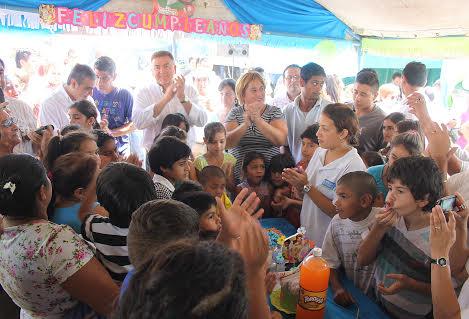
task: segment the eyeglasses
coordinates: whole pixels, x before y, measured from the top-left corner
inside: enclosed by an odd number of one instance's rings
[[[12,126],[17,124],[17,119],[13,117],[10,117],[6,119],[0,123],[1,126],[5,128],[8,128]]]
[[[294,76],[288,76],[284,78],[288,80],[290,81],[293,80],[297,80],[301,77],[297,75],[292,75]]]

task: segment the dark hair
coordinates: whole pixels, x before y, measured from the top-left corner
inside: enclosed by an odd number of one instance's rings
[[[174,163],[184,158],[188,158],[191,154],[191,150],[189,146],[175,137],[163,137],[158,139],[154,145],[150,149],[148,153],[148,159],[150,166],[151,170],[156,174],[163,175],[161,167],[169,169],[173,166]]]
[[[438,167],[431,158],[420,156],[413,156],[409,157],[401,158],[394,163],[390,169],[388,179],[391,183],[394,180],[398,180],[410,190],[415,200],[428,200],[428,204],[421,210],[426,211],[430,211],[434,206],[443,193],[443,182],[441,173]]]
[[[63,136],[69,133],[74,131],[78,131],[82,129],[81,128],[79,125],[75,124],[69,124],[62,128],[62,129],[59,134]]]
[[[226,137],[226,130],[222,123],[218,122],[210,122],[212,123],[208,123],[204,128],[204,136],[208,143],[212,143],[216,133],[224,133]]]
[[[308,82],[313,76],[321,76],[325,78],[326,78],[326,74],[322,66],[312,62],[311,62],[301,67],[300,75],[304,82]]]
[[[168,114],[163,120],[161,127],[161,129],[163,129],[169,126],[174,126],[179,127],[180,123],[184,123],[186,127],[186,133],[188,132],[190,128],[189,123],[185,116],[183,114],[179,113],[171,113],[173,114]]]
[[[110,57],[106,56],[101,56],[95,61],[94,68],[100,71],[105,72],[111,75],[112,76],[114,76],[116,72],[116,65],[115,63]]]
[[[213,206],[217,205],[215,198],[209,193],[202,191],[197,191],[195,192],[191,192],[182,194],[178,197],[174,197],[174,199],[183,203],[194,209],[197,213],[201,216]]]
[[[5,68],[5,64],[3,60],[0,58],[0,65],[4,67],[2,68]]]
[[[372,68],[364,68],[358,72],[357,75],[363,72],[369,72],[373,73],[378,79],[378,74],[376,70]]]
[[[282,74],[284,79],[285,79],[285,75],[288,70],[288,69],[293,68],[297,68],[301,70],[301,66],[300,66],[297,64],[291,64],[289,65],[284,69]]]
[[[202,191],[204,190],[202,185],[198,182],[190,180],[185,180],[177,184],[172,195],[172,199],[176,199],[181,197],[182,196],[187,193],[194,192]]]
[[[19,50],[18,52],[17,50],[15,57],[16,66],[19,70],[21,67],[21,60],[27,60],[30,58],[31,54],[31,52],[26,50]]]
[[[407,133],[402,133],[395,136],[393,138],[390,144],[391,148],[399,145],[404,147],[410,154],[412,156],[418,156],[422,154],[423,150],[423,146],[420,135],[416,132],[405,132]]]
[[[407,83],[412,86],[417,87],[423,87],[426,85],[427,81],[427,70],[425,64],[418,62],[413,61],[413,62],[408,63],[403,70],[403,76],[404,76]]]
[[[93,125],[94,130],[95,129],[100,129],[100,126],[98,122],[98,111],[95,105],[91,102],[87,100],[82,100],[80,101],[75,102],[68,108],[71,109],[75,109],[80,113],[84,115],[87,119],[92,118],[96,119]]]
[[[96,136],[97,140],[96,140],[98,148],[99,148],[103,147],[106,142],[110,140],[115,140],[115,138],[111,135],[104,131],[100,129],[95,129],[92,131],[92,135],[93,134]]]
[[[152,180],[145,170],[134,165],[120,162],[122,163],[111,163],[104,168],[99,175],[96,184],[97,201],[109,212],[109,218],[112,225],[123,228],[128,228],[131,218],[132,213],[143,204],[156,198],[156,191]]]
[[[247,172],[247,168],[249,164],[253,161],[257,159],[261,159],[266,165],[266,160],[264,155],[261,153],[255,151],[251,151],[251,152],[246,153],[243,159],[243,161],[242,168],[244,172]]]
[[[208,165],[203,168],[198,174],[198,179],[201,184],[204,185],[212,178],[216,177],[217,178],[222,178],[226,179],[226,177],[225,173],[220,167],[213,165]]]
[[[349,189],[351,191],[361,197],[366,194],[370,194],[373,200],[375,200],[378,194],[377,184],[373,176],[366,172],[360,171],[353,171],[355,172],[350,172],[344,175],[338,180],[337,185],[346,185]]]
[[[310,139],[312,142],[318,145],[319,145],[319,142],[316,134],[319,128],[319,124],[318,123],[314,123],[306,128],[300,136],[301,139],[306,138]]]
[[[71,71],[67,80],[67,85],[70,85],[72,79],[76,81],[79,85],[83,83],[84,80],[88,78],[94,80],[96,79],[96,76],[92,68],[87,65],[81,64],[76,64]]]
[[[156,143],[159,139],[163,137],[167,137],[171,136],[176,138],[182,141],[186,141],[187,137],[187,133],[183,130],[178,127],[171,125],[170,125],[161,130],[159,134],[154,139],[153,143]]]
[[[152,61],[157,58],[164,57],[168,57],[173,61],[174,61],[174,57],[173,56],[169,51],[162,50],[160,51],[154,52],[151,57],[151,61]]]
[[[416,132],[420,136],[422,147],[426,146],[425,145],[425,136],[421,127],[419,121],[409,120],[405,120],[401,121],[396,124],[397,133],[402,134],[400,133],[412,132]]]
[[[62,137],[56,135],[50,140],[45,158],[45,163],[48,170],[52,170],[55,161],[59,156],[67,154],[73,152],[78,152],[82,143],[85,141],[90,140],[96,141],[95,136],[87,132],[81,131],[73,131]]]
[[[143,263],[149,252],[160,250],[161,246],[169,242],[185,238],[196,238],[199,230],[199,216],[195,210],[183,203],[173,200],[153,200],[143,204],[132,214],[127,239],[128,250],[131,263],[137,268]]]
[[[325,107],[322,112],[324,114],[333,121],[336,129],[339,133],[346,129],[348,132],[348,143],[352,146],[359,146],[359,124],[358,119],[356,115],[351,108],[344,104],[338,103],[330,104]]]
[[[117,312],[116,319],[143,319],[158,318],[162,319],[183,318],[192,318],[217,319],[221,318],[240,319],[247,318],[247,310],[248,300],[246,294],[244,264],[239,254],[214,241],[173,241],[155,253],[151,254],[147,261],[137,269],[122,299]]]
[[[76,152],[72,152],[61,156],[55,161],[53,168],[51,171],[52,177],[52,184],[55,195],[59,195],[65,199],[72,199],[76,189],[81,188],[86,188],[92,181],[98,165],[96,157],[89,154]]]
[[[361,70],[363,71],[358,72],[356,78],[356,83],[357,83],[370,86],[373,92],[375,93],[378,91],[379,87],[379,81],[376,72],[366,71]]]
[[[396,73],[395,71],[392,75],[392,80],[393,80],[398,77],[402,77],[402,73],[398,71]]]
[[[32,156],[25,154],[11,154],[0,157],[0,200],[1,214],[6,216],[19,217],[36,217],[37,213],[36,201],[36,197],[40,187],[49,183],[47,179],[46,171],[42,163]],[[6,183],[12,183],[10,188],[5,187]],[[13,191],[11,187],[15,187]]]
[[[268,176],[269,176],[273,173],[284,172],[282,171],[286,168],[291,168],[295,167],[295,163],[293,159],[289,154],[285,153],[286,154],[278,154],[272,157],[269,166],[268,172]]]
[[[367,167],[370,167],[384,164],[384,160],[383,159],[379,153],[374,151],[365,151],[361,156],[363,160]]]
[[[218,90],[219,91],[223,90],[224,87],[228,86],[235,92],[236,83],[234,79],[228,78],[226,78],[219,83]]]
[[[389,114],[384,118],[383,122],[385,120],[389,120],[394,124],[396,124],[400,122],[405,120],[405,115],[402,113],[398,112],[394,112]]]

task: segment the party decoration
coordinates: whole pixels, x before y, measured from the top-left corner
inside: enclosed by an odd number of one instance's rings
[[[61,7],[55,7],[51,5],[41,5],[39,9],[40,20],[43,26],[58,25],[58,26],[67,25],[78,27],[100,28],[131,29],[161,30],[180,31],[188,33],[194,33],[238,37],[253,40],[260,40],[262,35],[261,31],[262,27],[258,25],[243,24],[238,22],[233,22],[222,20],[195,18],[190,17],[187,13],[179,15],[172,15],[157,13],[114,12],[101,11],[103,12],[87,11],[76,9],[72,9]],[[191,5],[188,0],[183,2]]]

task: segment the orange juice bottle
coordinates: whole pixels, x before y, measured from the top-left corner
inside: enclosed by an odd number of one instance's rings
[[[313,255],[306,258],[300,267],[300,289],[296,315],[296,319],[319,319],[323,318],[325,310],[327,293],[330,271],[326,261],[322,257],[322,248],[313,248]]]

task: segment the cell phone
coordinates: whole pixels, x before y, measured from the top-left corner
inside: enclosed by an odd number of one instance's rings
[[[40,129],[35,130],[35,134],[36,132],[37,134],[42,136],[44,131],[45,130],[49,127],[53,128],[51,129],[54,130],[54,127],[51,123],[50,125],[46,125],[39,128]]]
[[[450,195],[437,200],[436,204],[440,206],[445,214],[451,211],[455,211],[456,205],[456,196],[454,195]]]

